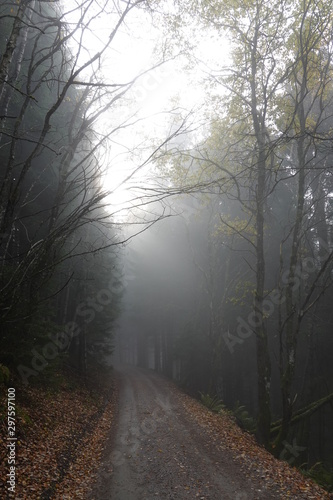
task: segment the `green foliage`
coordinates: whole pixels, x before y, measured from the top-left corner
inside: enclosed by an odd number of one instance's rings
[[[300,469],[302,474],[312,479],[329,492],[333,491],[333,469],[329,469],[321,462],[317,462],[309,469],[305,469],[302,465]]]
[[[245,407],[246,406],[240,405],[239,401],[238,400],[235,404],[233,411],[233,414],[236,419],[237,424],[242,428],[250,432],[254,432],[256,427],[256,422],[254,418],[249,414]]]
[[[8,384],[10,376],[10,372],[8,368],[2,364],[0,364],[0,386]]]
[[[214,412],[218,413],[222,410],[226,408],[225,407],[222,401],[217,398],[219,397],[215,396],[211,396],[209,393],[204,394],[200,392],[200,399],[202,404],[209,409]]]
[[[40,371],[36,377],[29,377],[29,384],[36,387],[47,388],[51,393],[55,393],[59,391],[65,384],[66,378],[66,374],[64,373],[63,366],[64,359],[66,359],[66,355],[60,353],[54,360],[48,360],[48,365],[44,369]]]
[[[254,286],[253,282],[244,280],[245,281],[239,280],[235,285],[234,291],[234,295],[227,300],[235,306],[245,306],[250,303],[253,299],[254,291]]]

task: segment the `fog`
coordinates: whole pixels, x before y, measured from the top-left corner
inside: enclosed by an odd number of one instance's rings
[[[245,422],[254,422],[258,409],[258,377],[256,347],[255,321],[252,311],[256,276],[255,255],[251,235],[251,222],[241,222],[242,211],[233,197],[228,198],[214,193],[173,197],[169,215],[132,239],[126,247],[123,258],[123,306],[117,329],[114,363],[128,363],[157,371],[172,378],[188,392],[198,398],[201,393],[208,393],[221,399],[227,407],[238,413]],[[293,189],[290,183],[281,186],[272,200],[272,211],[267,216],[270,222],[265,234],[266,284],[265,322],[267,326],[271,364],[271,401],[273,418],[282,412],[279,361],[281,345],[279,327],[285,308],[284,299],[274,299],[277,288],[288,284],[281,285],[281,268],[280,243],[286,234],[293,205],[286,197]],[[301,399],[300,406],[305,406],[306,394],[323,394],[324,390],[309,388],[314,381],[309,380],[315,364],[319,388],[322,380],[332,380],[332,373],[324,350],[320,347],[317,332],[311,333],[315,320],[322,336],[329,335],[331,314],[327,308],[329,293],[321,301],[318,310],[325,311],[320,320],[317,315],[305,322],[300,334],[297,356],[297,365],[294,383],[295,400]],[[318,442],[318,422],[329,416],[329,408],[324,409],[312,419],[311,451],[306,450],[314,460],[321,453],[329,457],[330,445]],[[309,267],[293,285],[299,294],[308,288],[316,270]],[[290,253],[290,246],[285,245],[283,258],[287,260]]]

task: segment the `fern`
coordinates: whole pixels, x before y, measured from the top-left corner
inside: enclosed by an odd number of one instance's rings
[[[240,427],[250,432],[254,432],[256,425],[255,419],[251,416],[243,405],[240,405],[239,401],[237,401],[234,408],[233,413],[233,414],[236,419],[236,421]]]
[[[303,464],[300,469],[304,476],[311,478],[328,491],[331,492],[333,491],[333,470],[328,468],[321,462],[316,462],[310,469],[306,469]]]
[[[222,401],[217,398],[217,396],[214,397],[208,394],[209,393],[204,394],[200,392],[200,395],[201,403],[206,407],[212,411],[218,413],[223,409],[225,408],[225,407]]]

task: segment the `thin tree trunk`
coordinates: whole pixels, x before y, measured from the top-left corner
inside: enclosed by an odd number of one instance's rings
[[[27,2],[22,0],[19,5],[18,10],[13,23],[12,29],[7,42],[6,48],[2,56],[0,63],[0,101],[2,101],[5,90],[7,86],[8,76],[10,73],[10,69],[12,62],[14,51],[17,46],[17,42],[22,26],[22,18],[26,10]]]
[[[287,438],[290,423],[292,416],[292,406],[293,402],[292,391],[292,384],[294,380],[296,361],[297,343],[300,326],[300,318],[297,314],[297,306],[298,300],[296,294],[300,292],[298,288],[295,284],[297,283],[296,271],[299,258],[299,251],[301,244],[305,197],[305,176],[306,154],[307,147],[305,143],[306,131],[306,120],[304,106],[304,101],[306,89],[305,77],[303,79],[299,94],[299,101],[297,104],[297,114],[300,130],[297,146],[298,176],[298,186],[297,203],[294,227],[293,232],[288,277],[285,296],[286,300],[285,302],[286,306],[285,311],[286,316],[285,327],[286,333],[284,345],[280,362],[280,370],[282,405],[282,423],[280,433],[276,442],[276,447],[277,451],[281,450],[283,441]]]
[[[0,113],[2,118],[0,124],[1,128],[0,135],[1,140],[1,132],[4,128],[8,114],[10,102],[12,101],[14,89],[11,87],[15,85],[20,74],[26,47],[27,39],[30,28],[26,25],[21,28],[16,30],[18,35],[21,32],[18,47],[14,46],[14,51],[12,55],[12,59],[13,63],[8,68],[9,73],[6,75],[6,79],[2,86],[0,97],[0,103],[1,109]],[[31,11],[27,18],[27,23],[32,23],[32,11],[36,0],[32,0],[30,7]],[[18,41],[16,37],[16,42]]]
[[[256,341],[258,388],[258,408],[257,431],[257,438],[264,446],[269,447],[271,418],[270,399],[271,366],[268,345],[267,332],[263,312],[263,306],[265,283],[264,231],[264,224],[265,220],[264,216],[266,173],[266,140],[265,119],[259,108],[257,100],[257,46],[260,29],[260,21],[257,19],[256,31],[253,40],[253,44],[251,48],[251,111],[253,124],[257,146],[257,153],[255,156],[255,172],[257,184],[255,195],[256,247],[256,286],[254,300],[254,310]]]

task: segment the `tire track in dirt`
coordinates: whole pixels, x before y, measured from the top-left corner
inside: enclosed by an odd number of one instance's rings
[[[120,385],[119,410],[116,428],[107,446],[99,477],[91,499],[100,500],[151,500],[162,499],[179,500],[186,499],[237,500],[274,499],[281,498],[244,475],[228,450],[218,450],[206,430],[192,423],[179,401],[179,395],[174,385],[167,380],[152,372],[131,367],[119,369]]]

